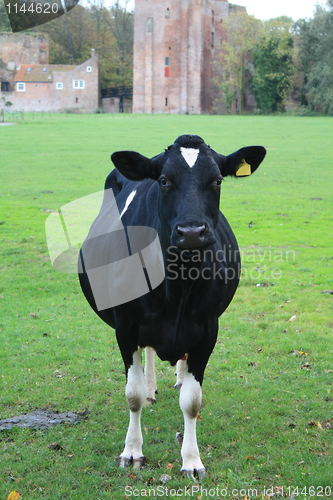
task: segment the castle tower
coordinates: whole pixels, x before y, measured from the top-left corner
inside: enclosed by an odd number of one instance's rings
[[[211,112],[211,91],[212,63],[214,55],[216,41],[221,42],[223,36],[222,31],[223,19],[229,15],[229,10],[236,7],[229,4],[227,0],[135,0],[134,42],[133,113],[157,113],[198,114]]]

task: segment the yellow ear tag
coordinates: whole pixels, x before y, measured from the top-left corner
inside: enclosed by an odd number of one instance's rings
[[[251,175],[251,166],[244,160],[246,159],[242,159],[242,160],[236,168],[237,168],[236,172],[236,176],[247,176]]]

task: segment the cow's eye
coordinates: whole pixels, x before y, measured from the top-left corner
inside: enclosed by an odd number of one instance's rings
[[[169,183],[168,181],[165,177],[161,177],[159,180],[160,185],[162,188],[166,188],[169,187]]]
[[[221,186],[222,180],[223,180],[222,177],[218,177],[215,182],[216,187],[217,186]]]

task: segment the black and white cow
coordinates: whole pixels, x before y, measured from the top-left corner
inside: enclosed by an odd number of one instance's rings
[[[112,223],[110,199],[105,195],[101,210],[92,227],[92,233],[82,246],[79,265],[81,287],[90,305],[101,318],[114,329],[126,369],[126,395],[130,411],[130,422],[120,462],[122,468],[133,461],[134,467],[141,467],[143,460],[140,415],[146,399],[154,400],[156,391],[155,354],[174,365],[178,362],[178,385],[180,385],[180,406],[184,414],[185,426],[181,453],[183,461],[182,474],[190,477],[196,474],[203,478],[205,470],[200,458],[196,437],[196,422],[202,399],[201,387],[205,368],[216,342],[218,330],[218,319],[231,302],[239,282],[240,258],[236,239],[225,217],[219,210],[221,183],[226,176],[245,176],[253,173],[265,157],[266,151],[262,146],[245,147],[227,156],[215,152],[197,135],[182,135],[162,153],[150,159],[136,152],[124,151],[113,153],[111,159],[116,167],[106,179],[105,191],[113,194],[120,217],[115,226],[108,230]],[[129,228],[152,228],[158,236],[163,272],[163,277],[139,297],[114,305],[98,307],[87,268],[114,261],[121,258],[120,242],[115,244],[115,233],[124,234],[129,245]],[[122,277],[121,273],[114,279],[104,270],[97,281],[102,296],[109,293]],[[146,365],[143,371],[141,356],[142,348],[146,348]],[[149,284],[148,265],[141,259],[144,272]],[[112,252],[119,253],[115,260]]]

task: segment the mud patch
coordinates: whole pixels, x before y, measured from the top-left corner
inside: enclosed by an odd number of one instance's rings
[[[45,430],[57,425],[67,423],[76,425],[74,424],[86,418],[87,412],[78,413],[70,412],[60,413],[47,410],[36,410],[30,413],[4,419],[0,420],[0,431],[9,430],[14,427]]]

